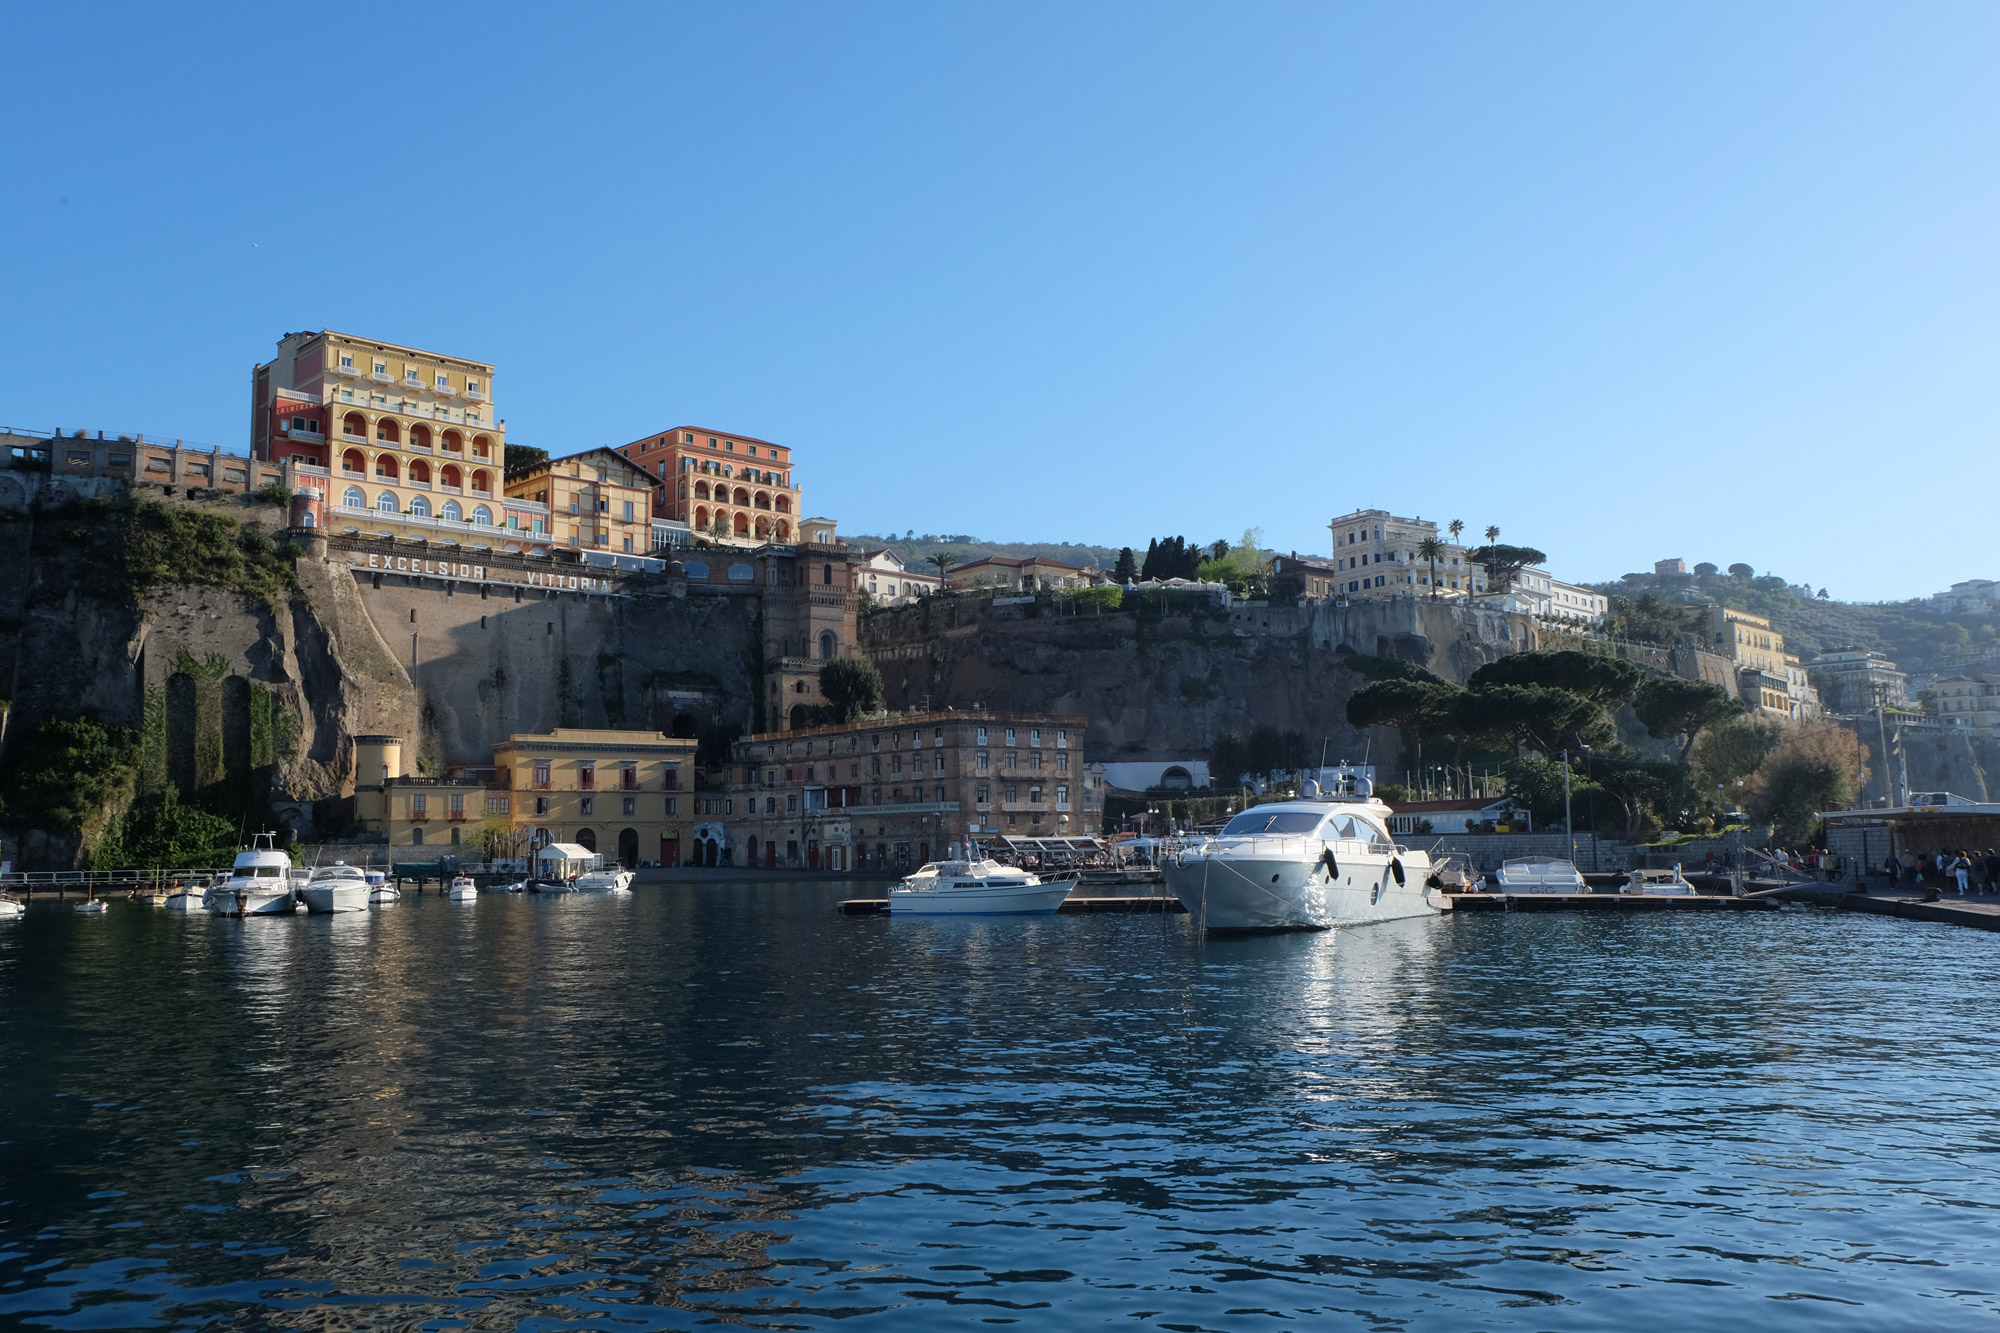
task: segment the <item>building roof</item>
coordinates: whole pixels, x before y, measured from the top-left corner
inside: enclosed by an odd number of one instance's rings
[[[575,462],[579,463],[601,455],[608,465],[614,464],[640,479],[637,483],[628,481],[619,483],[649,489],[657,484],[657,480],[618,450],[608,446],[598,446],[575,453],[551,458],[546,463],[538,464],[506,478],[509,485],[537,476],[545,472],[555,475],[560,465]]]
[[[1079,571],[1083,567],[1042,556],[1032,556],[1024,558],[1015,558],[1000,556],[987,556],[953,567],[953,573],[986,565],[1013,568],[1022,568],[1032,565]]]

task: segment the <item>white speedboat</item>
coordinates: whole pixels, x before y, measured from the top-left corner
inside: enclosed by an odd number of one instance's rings
[[[1162,864],[1166,882],[1200,926],[1212,931],[1316,929],[1434,915],[1450,908],[1448,897],[1428,887],[1433,868],[1428,854],[1396,845],[1387,832],[1390,808],[1372,796],[1372,785],[1364,778],[1354,782],[1354,795],[1321,796],[1317,784],[1308,780],[1301,798],[1256,806],[1234,817],[1216,834],[1182,846]]]
[[[25,908],[23,904],[11,898],[0,897],[0,920],[16,918],[25,914]]]
[[[476,884],[470,877],[460,875],[451,880],[446,894],[451,901],[476,901],[478,896]]]
[[[1585,894],[1591,892],[1574,863],[1557,858],[1537,855],[1506,860],[1495,874],[1496,892],[1511,894],[1532,893]]]
[[[392,904],[400,900],[401,893],[398,887],[387,882],[386,874],[380,870],[368,869],[363,872],[369,891],[369,901],[372,906]]]
[[[1071,879],[1047,882],[1032,873],[989,860],[937,862],[927,864],[889,890],[888,903],[891,914],[1043,914],[1056,912],[1075,884]]]
[[[1696,888],[1682,876],[1680,865],[1676,865],[1670,870],[1652,870],[1634,869],[1628,872],[1627,883],[1619,889],[1621,894],[1639,896],[1692,896],[1696,894]]]
[[[629,892],[631,884],[635,877],[634,872],[617,865],[613,865],[585,872],[572,881],[575,890],[581,892]]]
[[[287,854],[275,847],[275,833],[254,834],[252,845],[239,852],[227,877],[207,891],[204,905],[215,915],[238,916],[285,914],[294,912],[298,905],[291,860]]]
[[[341,862],[315,869],[301,892],[308,913],[327,914],[366,910],[371,900],[369,885],[363,871]]]

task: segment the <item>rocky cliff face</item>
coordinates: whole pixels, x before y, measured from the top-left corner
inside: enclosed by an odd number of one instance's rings
[[[864,623],[863,645],[882,671],[892,707],[951,706],[1083,714],[1091,720],[1086,743],[1092,760],[1185,758],[1205,754],[1220,732],[1246,733],[1261,724],[1303,732],[1316,750],[1323,737],[1329,758],[1360,759],[1371,743],[1344,718],[1347,699],[1366,682],[1338,664],[1347,653],[1401,657],[1460,683],[1483,663],[1532,645],[1532,627],[1522,616],[1404,599],[1337,607],[1240,607],[1225,613],[1032,614],[1048,607],[994,607],[974,602],[934,602],[872,616]],[[1396,759],[1379,751],[1395,734],[1385,731],[1374,741],[1374,760],[1390,768]]]

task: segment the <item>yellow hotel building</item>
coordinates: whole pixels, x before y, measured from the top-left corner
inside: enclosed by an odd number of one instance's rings
[[[480,857],[491,840],[499,857],[518,858],[552,842],[577,843],[631,868],[644,863],[677,866],[692,841],[695,741],[644,731],[559,728],[548,734],[517,734],[496,745],[491,768],[466,767],[440,776],[402,776],[400,739],[386,736],[356,736],[356,817],[364,826],[388,833],[392,859],[427,860],[439,854]]]

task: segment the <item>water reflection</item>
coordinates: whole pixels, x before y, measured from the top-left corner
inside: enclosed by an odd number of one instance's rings
[[[1679,1327],[1699,1319],[1894,1327],[1965,1321],[1994,1307],[1992,979],[1989,937],[1903,923],[1808,914],[1615,920],[1545,916],[1402,922],[1344,932],[1204,942],[1175,918],[843,919],[829,910],[843,887],[757,884],[642,888],[635,896],[408,898],[394,912],[229,921],[117,905],[99,921],[41,907],[0,933],[0,1320],[42,1326],[304,1325],[686,1327],[716,1320],[804,1328],[858,1315],[889,1326],[1130,1324],[1235,1329],[1280,1319],[1401,1327]]]

